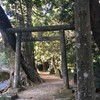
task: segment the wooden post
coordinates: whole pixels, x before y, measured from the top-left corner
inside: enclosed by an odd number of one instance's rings
[[[6,31],[9,33],[22,33],[27,34],[27,32],[39,32],[52,31],[66,30],[74,30],[74,27],[73,26],[63,25],[56,25],[54,26],[42,26],[34,27],[20,28],[8,28]]]
[[[16,46],[15,59],[15,64],[14,75],[13,88],[17,88],[18,86],[19,78],[20,74],[19,76],[20,68],[20,59],[21,45],[21,34],[17,34],[16,39]]]
[[[42,31],[38,32],[38,38],[42,38],[42,32],[40,32]]]
[[[65,38],[65,34],[64,30],[61,30],[60,32],[60,36],[61,40],[60,38],[61,46],[61,50],[62,64],[62,74],[64,82],[66,88],[69,89],[70,88],[69,85],[69,80],[68,71],[67,62],[66,51],[66,47]]]

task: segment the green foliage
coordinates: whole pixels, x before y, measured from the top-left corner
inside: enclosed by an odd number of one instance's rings
[[[94,42],[93,45],[93,66],[95,79],[95,84],[97,88],[100,88],[100,52],[96,44]]]
[[[0,65],[3,66],[8,66],[8,62],[6,56],[4,52],[0,52]]]
[[[41,5],[41,0],[34,0],[33,2],[36,7],[39,8],[43,5]]]
[[[53,57],[57,59],[60,59],[60,46],[58,41],[55,41],[51,42],[36,42],[35,45],[35,58],[37,61],[38,62],[44,62],[48,60],[53,58]]]
[[[7,1],[11,4],[13,4],[17,1],[15,0],[9,0]]]
[[[73,0],[31,0],[30,3],[31,1],[33,6],[32,10],[33,8],[32,15],[32,20],[33,26],[49,25],[58,24],[69,24],[73,25],[74,21],[73,18],[74,20],[73,16],[74,12],[73,14],[73,7],[74,5]],[[27,13],[26,8],[26,2],[28,2],[27,0],[23,0],[21,3],[21,5],[19,1],[18,0],[16,4],[15,1],[17,0],[9,0],[5,2],[4,5],[5,5],[10,16],[14,16],[13,21],[12,19],[13,24],[16,24],[15,21],[16,23],[15,19],[17,19],[16,13],[21,14],[24,18],[24,23],[26,23],[26,11]],[[18,6],[17,10],[16,7],[16,6]]]
[[[59,21],[64,22],[68,22],[66,23],[72,24],[73,22],[73,1],[71,0],[63,0],[57,1],[55,0],[55,2],[53,6],[54,6],[54,9],[57,9],[57,13],[59,14],[56,15]],[[56,5],[56,6],[55,7],[55,5]]]
[[[54,57],[58,59],[60,55],[60,42],[58,41],[50,41],[52,42],[48,41],[45,41],[41,42],[37,42],[34,44],[35,52],[35,59],[38,61],[43,62],[48,60]],[[58,32],[45,32],[41,34],[43,35],[41,36],[45,37],[58,36],[59,35]],[[34,36],[37,37],[37,34],[36,36],[37,32]]]
[[[33,14],[34,18],[35,16],[37,17],[33,19],[35,20],[32,21],[36,23],[33,24],[38,23],[40,25],[44,25],[63,24],[61,23],[69,24],[73,25],[74,23],[73,16],[74,12],[73,14],[73,8],[74,4],[72,0],[34,0],[33,3],[34,4],[33,8],[34,8]]]
[[[40,26],[47,25],[64,24],[73,24],[73,1],[71,0],[32,0],[33,7],[32,14],[32,20],[33,26]],[[61,60],[60,46],[60,42],[58,41],[48,42],[42,41],[44,42],[37,42],[33,45],[35,45],[35,59],[38,61],[45,61],[53,58],[59,60],[57,61]],[[20,6],[19,7],[18,9],[14,8],[17,6],[14,2],[16,1],[14,0],[9,0],[7,5],[6,6],[10,15],[13,15],[14,17],[13,21],[13,25],[16,25],[17,18],[16,13],[18,12],[22,14],[23,11],[24,23],[26,23],[26,5],[26,0],[23,0],[21,4],[22,7],[22,13]],[[66,37],[67,41],[66,41],[68,60],[68,64],[69,68],[74,66],[74,54],[76,53],[73,53],[74,49],[74,39],[70,36],[66,35]],[[43,36],[57,36],[58,34],[58,32],[47,32],[43,33]],[[20,3],[17,4],[21,5],[20,4]]]
[[[46,42],[48,41],[44,41],[42,42],[36,42],[34,46],[35,48],[35,53],[34,51],[35,55],[36,63],[41,63],[49,60],[49,61],[51,60],[50,64],[51,63],[52,65],[52,61],[53,59],[53,64],[55,64],[51,66],[56,66],[56,67],[61,69],[61,52],[60,45],[60,41],[53,41],[49,42],[51,41]],[[66,31],[65,33],[67,34],[65,34],[66,38],[66,44],[67,56],[68,68],[72,70],[74,69],[75,65],[75,41],[74,32],[70,31]],[[57,36],[59,35],[58,32],[46,32],[41,34],[43,34],[43,36],[50,36],[48,37],[53,36]]]
[[[75,66],[75,55],[76,51],[75,50],[75,36],[74,31],[67,31],[65,37],[66,35],[66,45],[67,55],[67,59],[68,67],[72,72],[74,70]]]
[[[93,48],[92,46],[93,50],[93,56],[94,62],[93,60],[94,64],[97,64],[97,66],[100,62],[100,53],[99,49],[95,43],[93,43]]]

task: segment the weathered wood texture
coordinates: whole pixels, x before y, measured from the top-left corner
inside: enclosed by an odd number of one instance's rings
[[[20,62],[21,56],[20,58],[21,52],[21,34],[17,34],[16,39],[16,46],[15,59],[15,64],[14,75],[13,88],[17,88],[18,86],[19,81],[20,79],[19,80],[20,74],[19,75],[20,71]]]
[[[94,81],[93,69],[92,56],[91,39],[91,32],[90,19],[89,0],[75,0],[75,23],[76,39],[76,62],[78,81],[77,79],[78,83],[77,81],[78,86],[78,90],[77,94],[78,96],[78,100],[95,100],[95,96]]]
[[[56,37],[42,37],[40,38],[38,37],[26,39],[22,38],[22,42],[28,42],[31,41],[29,42],[36,41],[51,41],[60,40],[60,37],[58,36],[54,36]]]
[[[61,60],[62,64],[62,73],[63,79],[65,86],[65,87],[69,89],[70,88],[69,85],[69,80],[68,71],[67,60],[67,56],[66,47],[65,38],[65,34],[64,30],[61,30],[60,33],[60,40],[61,50],[61,54],[62,62]]]
[[[41,32],[49,31],[53,31],[66,30],[74,30],[74,27],[66,25],[57,25],[53,26],[40,26],[36,27],[22,28],[8,28],[6,31],[9,33],[20,33],[27,32],[25,33],[30,32],[39,32],[43,31]]]

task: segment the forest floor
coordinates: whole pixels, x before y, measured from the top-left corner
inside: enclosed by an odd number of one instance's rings
[[[42,72],[40,75],[43,80],[44,78],[45,83],[43,83],[34,87],[29,88],[26,90],[19,92],[18,95],[19,99],[16,100],[68,100],[66,99],[54,99],[57,97],[57,93],[59,95],[60,92],[64,90],[65,86],[64,88],[63,80],[60,78],[53,75],[51,75],[47,72]]]

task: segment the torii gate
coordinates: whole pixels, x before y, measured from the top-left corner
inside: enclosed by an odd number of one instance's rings
[[[21,46],[21,42],[36,41],[50,41],[59,40],[61,45],[61,51],[62,65],[62,69],[63,79],[65,87],[69,89],[70,88],[69,83],[68,69],[67,64],[67,58],[66,54],[67,50],[66,52],[65,36],[65,30],[74,30],[74,27],[73,27],[66,25],[57,25],[55,26],[43,26],[39,27],[23,28],[11,28],[7,29],[7,32],[12,33],[17,33],[16,38],[16,46],[15,61],[15,65],[14,78],[13,83],[14,81],[13,86],[13,88],[17,88],[18,84],[19,77],[20,61],[20,54]],[[21,37],[21,33],[34,32],[44,32],[46,31],[58,31],[60,32],[60,36],[50,37],[44,37],[38,38],[40,37],[36,38],[26,39],[21,39],[22,35]]]

